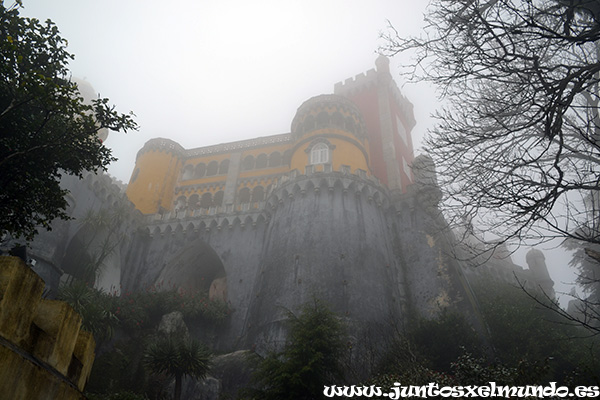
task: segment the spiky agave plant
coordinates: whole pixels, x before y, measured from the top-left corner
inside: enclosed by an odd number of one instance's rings
[[[174,400],[180,400],[181,394],[182,378],[186,375],[199,379],[203,379],[209,371],[211,364],[210,360],[211,356],[210,352],[204,345],[197,341],[192,339],[159,338],[148,346],[144,355],[144,365],[153,373],[162,373],[175,378]]]

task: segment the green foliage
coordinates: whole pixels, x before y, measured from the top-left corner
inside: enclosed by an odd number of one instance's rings
[[[180,311],[187,320],[199,320],[214,324],[224,323],[231,311],[225,302],[218,300],[209,300],[207,293],[200,291],[187,291],[172,289],[164,291],[161,287],[151,286],[146,291],[128,292],[119,297],[114,310],[125,328],[132,330],[152,328],[159,323],[162,316],[173,311]]]
[[[160,287],[151,287],[144,291],[119,295],[94,289],[78,280],[62,287],[58,295],[82,315],[84,328],[91,331],[95,336],[98,348],[118,330],[118,343],[111,345],[111,350],[97,355],[87,389],[96,396],[107,396],[111,393],[118,394],[130,392],[148,394],[153,399],[163,398],[162,391],[167,383],[163,375],[148,376],[142,364],[142,360],[148,346],[148,352],[156,351],[157,343],[148,345],[148,339],[155,331],[163,315],[176,311],[181,311],[187,320],[201,321],[208,325],[218,324],[224,321],[230,313],[228,305],[221,301],[210,301],[205,292],[184,292],[173,289],[165,290]],[[190,344],[188,354],[205,354],[206,348],[198,348],[198,344]],[[181,361],[189,363],[193,361],[183,353]],[[173,346],[162,347],[173,350]]]
[[[175,378],[175,391],[174,396],[175,400],[179,400],[181,396],[181,381],[184,375],[190,376],[199,379],[203,379],[209,370],[211,365],[210,360],[211,355],[207,348],[199,342],[195,340],[175,340],[171,338],[160,338],[148,346],[144,355],[144,364],[153,374],[163,374]]]
[[[169,338],[162,338],[150,344],[146,350],[144,358],[144,364],[154,373],[162,373],[173,376],[180,375],[189,375],[199,379],[204,378],[210,367],[210,353],[200,342],[193,340],[188,340],[176,341]]]
[[[410,341],[414,344],[416,352],[422,357],[427,360],[426,364],[435,371],[449,372],[451,363],[461,355],[465,349],[470,352],[480,353],[482,344],[479,335],[464,318],[463,316],[455,312],[444,309],[436,320],[431,320],[421,319],[415,328],[409,331],[408,336]]]
[[[488,344],[491,348],[484,347],[477,335],[460,315],[444,311],[437,320],[421,320],[414,329],[398,335],[383,358],[375,376],[367,383],[389,388],[395,382],[400,382],[404,385],[422,385],[432,382],[448,385],[478,385],[491,381],[505,385],[517,385],[546,384],[552,381],[573,386],[599,384],[600,356],[597,339],[585,337],[586,331],[570,324],[550,309],[542,306],[519,287],[496,282],[492,285],[482,284],[474,286],[489,333]]]
[[[524,359],[514,366],[509,366],[498,362],[491,364],[482,357],[478,358],[474,357],[466,351],[452,363],[453,379],[456,385],[481,385],[482,383],[493,382],[504,385],[525,385],[538,384],[543,385],[548,383],[547,375],[549,367],[548,360],[530,362]]]
[[[597,364],[600,360],[600,355],[594,338],[584,338],[588,335],[580,327],[574,326],[558,314],[552,311],[553,305],[549,303],[544,307],[534,300],[519,287],[515,287],[508,284],[474,286],[478,296],[482,312],[491,334],[490,339],[498,360],[508,365],[534,365],[549,359],[548,378],[562,382],[573,370],[590,369],[586,366]],[[539,299],[543,302],[544,297],[540,294]]]
[[[281,353],[271,353],[261,361],[254,377],[261,388],[252,394],[255,399],[311,399],[322,398],[323,385],[340,384],[344,377],[343,369],[340,361],[346,349],[345,328],[338,318],[318,300],[315,299],[303,306],[299,317],[289,313],[289,336],[285,347]]]
[[[102,291],[96,290],[79,281],[75,281],[68,285],[62,286],[59,291],[58,298],[67,302],[82,316],[82,327],[93,334],[98,345],[105,340],[112,338],[114,330],[118,324],[119,320],[113,310],[113,298]]]
[[[59,299],[66,301],[78,312],[82,315],[84,328],[94,333],[97,341],[110,338],[115,327],[120,327],[131,333],[154,328],[158,325],[162,316],[174,311],[180,311],[187,320],[199,320],[212,324],[219,324],[226,320],[231,311],[226,303],[216,300],[211,302],[205,292],[195,291],[162,290],[153,286],[144,291],[136,292],[127,292],[119,296],[114,293],[110,294],[93,288],[75,279],[72,283],[62,286],[59,291]]]
[[[55,217],[67,219],[65,196],[67,192],[60,187],[59,182],[62,174],[81,176],[83,171],[104,169],[113,159],[110,150],[103,145],[96,135],[99,130],[105,128],[117,131],[125,131],[138,128],[130,115],[118,114],[106,99],[97,99],[91,104],[85,104],[76,84],[70,80],[67,65],[74,56],[66,51],[67,41],[60,36],[58,28],[49,20],[42,24],[36,19],[24,18],[19,15],[18,7],[7,8],[0,2],[0,188],[0,236],[6,233],[31,239],[39,226],[46,228]]]

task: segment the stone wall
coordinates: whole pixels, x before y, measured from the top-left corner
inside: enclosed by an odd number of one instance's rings
[[[82,391],[87,381],[93,363],[95,342],[91,333],[81,330],[81,317],[66,303],[60,301],[41,299],[45,283],[17,257],[0,257],[0,392],[2,398],[18,400],[84,399]]]

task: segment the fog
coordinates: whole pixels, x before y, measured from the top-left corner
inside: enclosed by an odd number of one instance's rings
[[[386,30],[389,20],[402,36],[417,35],[423,24],[423,13],[427,2],[400,0],[332,0],[325,2],[313,0],[203,1],[186,0],[175,2],[130,0],[126,2],[111,0],[101,2],[56,0],[25,0],[22,15],[44,20],[50,18],[56,23],[75,57],[70,66],[73,76],[87,80],[102,97],[108,97],[120,112],[135,112],[140,131],[125,134],[111,132],[106,143],[119,160],[109,167],[109,173],[125,183],[129,181],[137,152],[147,140],[156,137],[167,137],[189,148],[288,132],[295,112],[302,102],[315,95],[333,92],[333,84],[373,68],[378,47],[383,44],[380,34]],[[401,60],[397,57],[392,59],[391,69],[399,86],[414,105],[417,124],[412,133],[417,154],[420,142],[431,122],[429,116],[438,105],[433,89],[427,86],[406,84],[397,71]],[[546,260],[557,292],[568,292],[575,276],[567,266],[569,258],[562,250],[542,249],[546,251]],[[524,250],[513,255],[516,263],[525,266]]]
[[[407,1],[380,0],[371,2],[353,1],[209,1],[205,2],[183,1],[172,3],[156,1],[101,2],[43,1],[25,1],[23,15],[53,20],[69,43],[68,50],[76,56],[70,65],[72,75],[87,80],[101,96],[110,98],[121,112],[133,111],[140,126],[140,132],[127,134],[112,133],[106,143],[119,160],[108,169],[111,174],[127,183],[134,166],[135,155],[146,141],[155,137],[168,137],[188,148],[287,132],[298,106],[312,96],[333,92],[333,84],[373,68],[377,49],[383,43],[379,37],[390,21],[401,33],[412,34],[419,32],[425,4]],[[426,130],[429,114],[435,106],[434,92],[409,86],[403,89],[414,105],[418,124],[413,133],[416,143]],[[396,71],[398,60],[393,60],[392,71]],[[398,85],[404,84],[398,76]]]

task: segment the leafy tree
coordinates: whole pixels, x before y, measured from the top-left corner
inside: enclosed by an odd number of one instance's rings
[[[57,217],[66,219],[66,190],[61,189],[59,182],[62,174],[72,174],[81,177],[83,172],[104,170],[113,159],[110,150],[103,145],[96,135],[99,130],[105,128],[117,131],[125,131],[138,128],[131,116],[117,113],[106,98],[94,100],[91,105],[84,102],[76,83],[71,81],[67,64],[74,56],[66,51],[67,41],[60,36],[58,28],[49,20],[42,24],[36,19],[20,17],[18,5],[8,8],[0,1],[0,188],[0,235],[9,234],[32,239],[38,226],[48,228],[51,221]]]
[[[82,316],[82,327],[93,334],[98,348],[105,340],[111,339],[115,329],[119,325],[119,320],[112,310],[113,297],[101,291],[94,289],[80,281],[74,281],[67,285],[61,286],[58,293],[58,298],[66,302],[73,307],[74,310]]]
[[[177,340],[170,338],[161,338],[149,345],[144,356],[144,362],[150,371],[157,374],[164,374],[175,378],[174,399],[180,400],[181,396],[182,382],[182,378],[186,375],[201,379],[205,377],[210,368],[210,352],[202,345],[198,341],[181,339]]]
[[[344,353],[346,343],[343,325],[338,319],[321,301],[315,299],[303,306],[300,316],[289,313],[289,334],[287,342],[282,352],[269,354],[260,363],[255,376],[257,382],[261,388],[254,394],[254,398],[267,400],[272,399],[294,399],[294,400],[323,398],[323,389],[325,385],[340,384],[343,379],[343,369],[341,363],[341,359]]]

